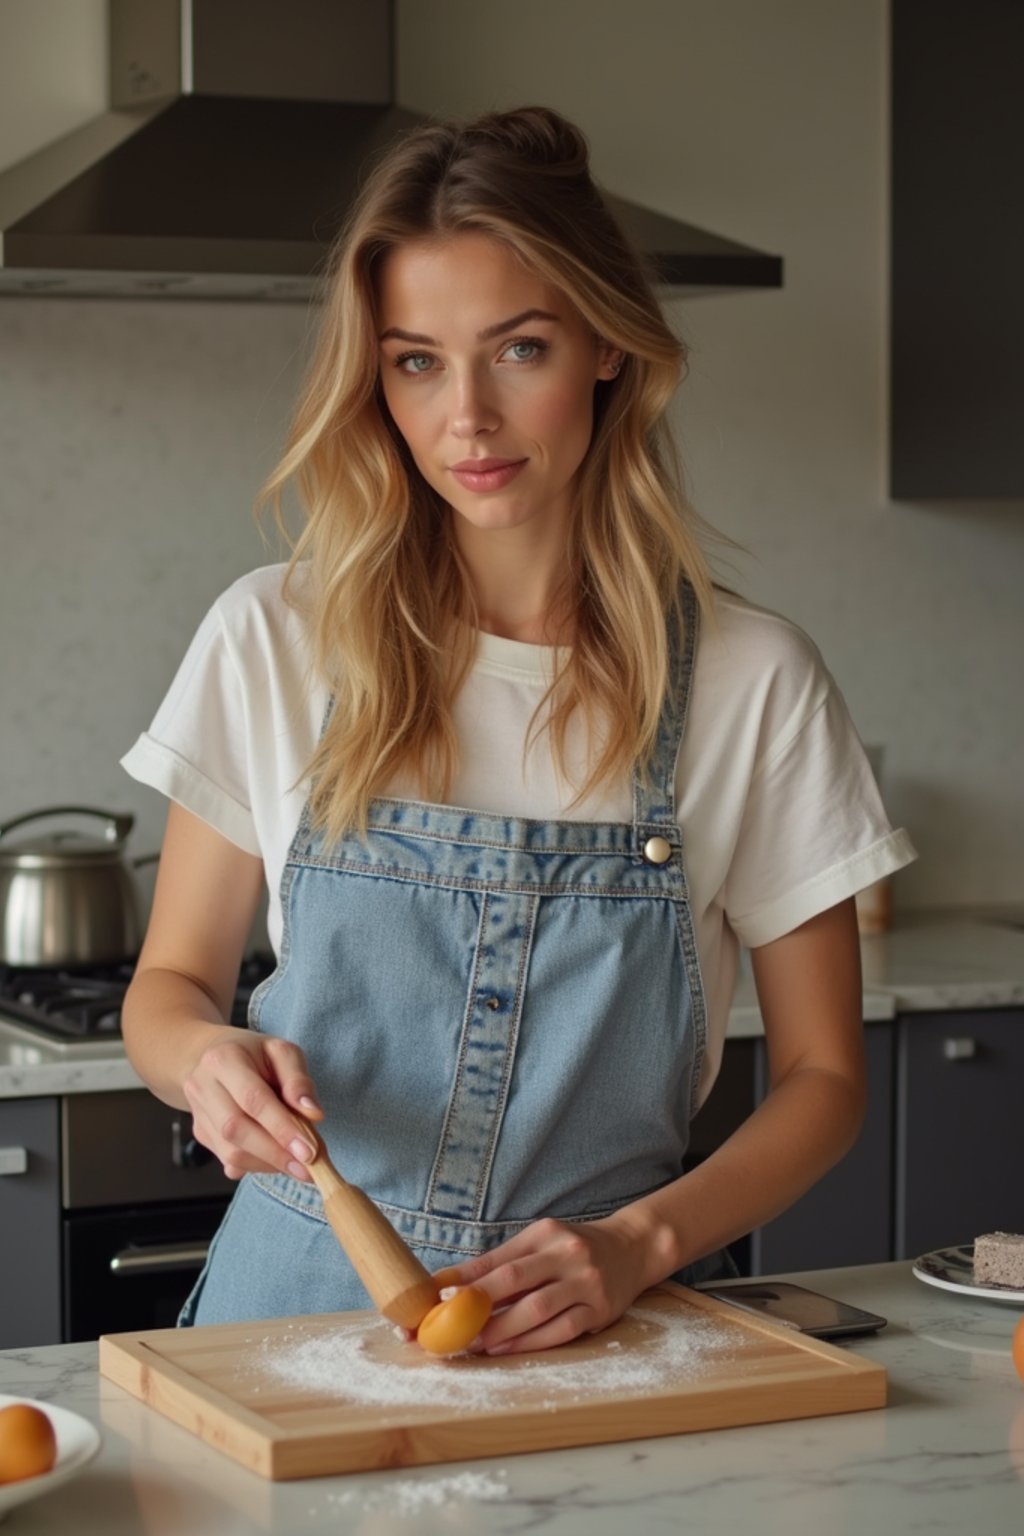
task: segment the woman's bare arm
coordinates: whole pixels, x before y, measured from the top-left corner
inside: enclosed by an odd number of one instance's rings
[[[244,947],[264,886],[263,864],[191,813],[172,802],[169,812],[149,928],[121,1016],[125,1045],[131,1063],[153,1092],[167,1103],[193,1111],[196,1137],[220,1158],[229,1177],[256,1170],[288,1171],[302,1177],[292,1145],[296,1128],[282,1101],[314,1119],[320,1114],[303,1053],[291,1043],[232,1027],[228,1022]]]

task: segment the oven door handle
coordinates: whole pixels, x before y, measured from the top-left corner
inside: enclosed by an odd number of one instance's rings
[[[209,1243],[198,1242],[182,1244],[157,1244],[123,1249],[110,1259],[109,1268],[113,1274],[121,1276],[143,1275],[180,1269],[201,1268],[207,1258]]]

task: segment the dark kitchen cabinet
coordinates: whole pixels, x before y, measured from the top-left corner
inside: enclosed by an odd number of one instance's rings
[[[3,1253],[0,1265],[0,1349],[59,1342],[61,1335],[60,1259],[61,1247],[60,1147],[58,1101],[54,1099],[15,1099],[0,1101],[0,1231],[3,1235]]]
[[[921,1013],[902,1016],[897,1029],[895,1258],[914,1258],[937,1247],[973,1241],[975,1236],[994,1230],[1024,1231],[1024,1120],[1020,1092],[1024,1082],[1024,1009]]]
[[[1017,0],[891,0],[891,409],[890,454],[891,495],[897,499],[1024,498],[1024,279],[1024,90],[1020,84],[1024,49],[1024,6]]]

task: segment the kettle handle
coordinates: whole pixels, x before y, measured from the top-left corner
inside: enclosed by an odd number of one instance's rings
[[[109,843],[120,844],[126,840],[134,824],[135,818],[132,813],[117,813],[83,806],[64,806],[29,812],[0,825],[0,839],[16,828],[45,817],[60,816],[75,814],[99,818],[106,822],[105,838]]]

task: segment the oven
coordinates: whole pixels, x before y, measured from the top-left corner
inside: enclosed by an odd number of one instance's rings
[[[120,1060],[120,1003],[131,976],[131,966],[59,972],[0,968],[0,1019],[7,1034],[25,1042],[26,1060],[45,1041],[47,1056],[80,1077],[81,1090],[0,1099],[0,1219],[8,1259],[0,1269],[0,1348],[92,1340],[104,1333],[171,1327],[205,1260],[209,1244],[235,1189],[214,1157],[193,1138],[190,1114],[166,1105],[142,1087],[92,1089],[83,1085],[103,1082],[105,1065]],[[244,1028],[252,989],[273,969],[273,957],[260,952],[243,963],[231,1021]]]
[[[209,1244],[235,1188],[209,1153],[192,1139],[190,1116],[163,1104],[146,1091],[126,1090],[65,1096],[61,1101],[61,1329],[63,1342],[95,1339],[102,1333],[174,1326],[179,1310],[204,1262]]]

